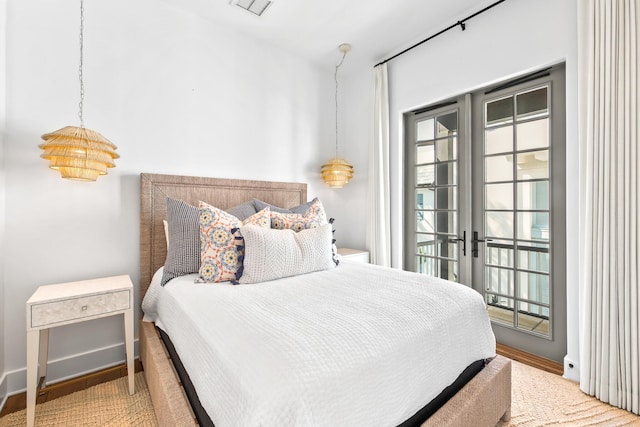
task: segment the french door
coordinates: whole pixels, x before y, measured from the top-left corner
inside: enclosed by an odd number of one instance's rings
[[[407,135],[405,165],[406,211],[405,220],[405,268],[469,285],[483,295],[498,342],[560,362],[566,353],[565,234],[564,69],[559,67],[501,85],[498,89],[483,90],[407,115],[405,121]]]

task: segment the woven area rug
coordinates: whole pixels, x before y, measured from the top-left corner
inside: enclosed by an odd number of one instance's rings
[[[36,426],[106,426],[110,427],[123,426],[157,426],[155,416],[143,372],[135,374],[135,394],[131,397],[128,392],[128,383],[126,377],[94,386],[87,389],[40,404],[36,405]],[[0,427],[26,426],[26,411],[22,410],[0,418]]]
[[[569,426],[576,427],[599,426],[608,427],[631,426],[640,426],[640,417],[628,412],[603,403],[582,393],[577,384],[556,375],[527,366],[517,362],[512,362],[512,417],[510,422],[497,424],[501,427]],[[142,372],[135,375],[136,385],[136,394],[129,397],[126,377],[86,389],[36,406],[36,426],[157,426],[146,383]],[[0,418],[0,427],[24,426],[26,422],[26,415],[24,410]]]
[[[634,426],[640,426],[640,417],[629,412],[606,404],[581,392],[578,384],[553,374],[512,361],[512,406],[510,422],[502,422],[497,425],[501,427],[569,426],[574,427],[600,426],[605,427]]]

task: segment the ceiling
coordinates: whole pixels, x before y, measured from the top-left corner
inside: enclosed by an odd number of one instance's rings
[[[320,1],[302,0],[275,0],[261,17],[246,11],[226,0],[161,0],[176,7],[193,13],[216,24],[232,27],[241,32],[286,50],[305,57],[314,62],[332,66],[340,59],[339,44],[350,43],[353,49],[349,55],[352,61],[366,63],[377,62],[421,40],[494,2],[496,0],[324,0]]]

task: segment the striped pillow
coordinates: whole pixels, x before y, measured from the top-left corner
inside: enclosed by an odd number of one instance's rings
[[[170,247],[169,246],[162,279],[160,284],[163,286],[170,280],[176,277],[198,272],[200,267],[199,213],[198,209],[181,200],[167,198],[167,217]]]

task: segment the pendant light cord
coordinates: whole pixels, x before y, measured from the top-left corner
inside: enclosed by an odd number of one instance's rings
[[[80,53],[79,74],[80,90],[79,112],[78,114],[80,121],[80,127],[84,129],[83,114],[84,91],[83,74],[83,46],[84,42],[83,38],[84,28],[84,0],[80,0],[80,33],[79,37]]]
[[[338,80],[337,76],[339,67],[341,66],[344,61],[347,52],[345,51],[340,62],[336,65],[335,70],[334,76],[335,84],[335,142],[336,148],[335,146],[336,156],[334,157],[338,158]]]

